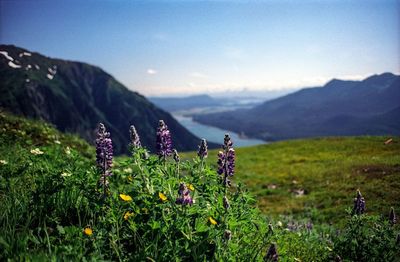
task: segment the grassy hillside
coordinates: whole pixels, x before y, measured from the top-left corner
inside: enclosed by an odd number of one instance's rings
[[[75,136],[62,134],[47,124],[24,119],[0,112],[0,260],[19,261],[190,261],[274,261],[279,255],[279,261],[332,261],[340,257],[347,261],[393,261],[400,251],[395,239],[400,229],[385,217],[361,214],[351,216],[342,210],[351,203],[355,193],[350,186],[342,189],[348,182],[337,179],[329,184],[335,186],[331,189],[323,183],[334,170],[352,173],[354,163],[362,162],[362,152],[367,151],[371,159],[366,164],[395,166],[398,162],[392,151],[398,150],[398,144],[394,143],[371,151],[372,145],[381,145],[382,138],[358,138],[353,140],[366,146],[361,151],[359,146],[344,150],[355,159],[353,164],[345,155],[339,157],[333,154],[333,148],[343,149],[338,141],[320,140],[296,141],[236,150],[237,175],[231,179],[237,186],[228,189],[223,186],[215,168],[203,164],[198,157],[176,163],[171,158],[164,162],[154,155],[145,157],[145,149],[138,149],[129,157],[121,157],[115,160],[107,189],[98,184],[102,172],[96,165],[94,148]],[[377,179],[376,187],[366,178],[364,194],[368,208],[376,206],[376,211],[382,210],[386,214],[389,201],[396,202],[397,197],[393,192],[385,193],[383,198],[371,199],[377,187],[388,188],[399,184],[383,179]],[[305,203],[319,203],[321,195],[325,196],[336,189],[339,193],[331,197],[332,201],[339,195],[343,196],[341,204],[332,218],[334,222],[346,215],[345,223],[338,234],[338,227],[317,222],[326,221],[326,216],[332,213],[332,207],[327,200],[317,209],[300,213]],[[263,196],[264,215],[256,208],[254,199],[247,189]],[[286,190],[302,187],[309,191],[304,197],[295,198]],[[270,215],[285,214],[297,209],[297,219],[286,216],[274,218]],[[275,183],[278,187],[267,194],[263,185]],[[185,195],[179,194],[182,183],[187,186]],[[208,161],[215,162],[214,151],[209,154]],[[177,200],[190,200],[186,206]],[[240,179],[249,185],[239,185]],[[292,186],[294,178],[297,182],[296,187]],[[348,146],[350,141],[346,140],[343,144]],[[318,187],[317,182],[321,182],[323,186]],[[275,246],[278,254],[273,253]],[[225,196],[230,204],[224,201]]]
[[[364,194],[367,202],[367,211],[374,214],[383,214],[392,206],[400,210],[400,137],[393,137],[393,143],[385,145],[384,143],[389,137],[380,137],[340,137],[285,141],[251,147],[236,149],[237,158],[241,160],[236,163],[236,180],[243,182],[256,197],[258,205],[265,214],[277,216],[284,214],[310,218],[314,221],[327,222],[341,222],[347,214],[343,211],[352,205],[352,196],[358,188]],[[218,151],[214,150],[209,153],[208,162],[215,166],[215,157]],[[195,153],[185,154],[185,157],[193,157]]]

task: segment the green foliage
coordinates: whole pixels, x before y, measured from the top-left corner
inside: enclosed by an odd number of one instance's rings
[[[0,241],[0,260],[32,260],[36,261],[67,260],[176,261],[262,261],[271,243],[276,243],[280,261],[331,261],[338,255],[346,260],[359,261],[369,257],[379,262],[379,257],[389,260],[396,257],[395,239],[398,229],[379,218],[367,215],[351,217],[345,229],[339,232],[335,227],[324,224],[309,226],[310,218],[318,216],[319,209],[310,209],[306,219],[300,220],[295,216],[266,217],[254,206],[255,200],[242,184],[238,183],[228,190],[222,186],[220,178],[214,169],[197,158],[181,161],[179,165],[171,160],[164,162],[155,156],[149,156],[144,149],[136,149],[130,157],[119,158],[115,161],[106,199],[98,183],[100,176],[98,169],[94,167],[94,149],[74,136],[61,134],[46,124],[12,116],[4,113],[0,113]],[[187,185],[195,202],[191,207],[175,204],[181,181]],[[229,199],[230,207],[225,209],[223,203],[224,195]],[[244,155],[240,154],[236,163],[240,164]],[[368,195],[365,194],[368,206]]]
[[[334,247],[334,251],[339,254],[341,254],[341,258],[347,261],[398,261],[400,253],[400,243],[396,243],[397,234],[399,233],[395,226],[390,225],[389,220],[385,217],[363,215],[355,215],[349,218],[345,227],[335,240]]]

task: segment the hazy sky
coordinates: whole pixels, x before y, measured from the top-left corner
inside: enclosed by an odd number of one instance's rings
[[[332,78],[359,79],[371,74],[389,71],[395,73],[400,72],[400,2],[383,0],[337,1],[333,0],[319,1],[169,1],[125,1],[121,0],[93,1],[8,1],[0,0],[0,42],[15,45],[53,57],[81,61],[100,66],[132,90],[136,90],[146,95],[212,92],[225,90],[256,89],[275,89],[319,85]]]

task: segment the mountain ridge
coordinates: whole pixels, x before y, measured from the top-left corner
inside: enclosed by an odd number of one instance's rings
[[[237,110],[228,112],[194,116],[194,120],[201,123],[225,128],[237,132],[244,132],[247,136],[267,140],[279,140],[305,137],[339,135],[365,135],[400,134],[400,128],[390,123],[396,121],[395,117],[400,118],[394,109],[400,106],[400,77],[391,73],[385,73],[380,75],[373,75],[361,81],[332,80],[322,87],[306,88],[293,93],[264,103],[250,109]],[[335,120],[338,116],[358,119],[355,123],[351,123],[342,128],[339,121]],[[390,120],[384,115],[392,110],[396,113],[390,114]],[[380,117],[387,122],[378,121]],[[358,129],[356,123],[361,123]]]
[[[134,124],[137,128],[143,144],[151,150],[155,150],[155,136],[158,120],[163,119],[170,129],[173,137],[174,147],[181,151],[192,150],[198,147],[199,139],[184,128],[168,113],[156,106],[139,93],[128,89],[109,74],[99,67],[81,62],[50,58],[29,50],[10,45],[0,45],[0,91],[3,95],[0,99],[0,107],[17,114],[32,118],[39,118],[51,123],[60,130],[64,132],[76,133],[86,140],[92,142],[95,136],[95,130],[98,122],[103,122],[112,134],[116,153],[128,153],[127,147],[129,136],[129,125]]]

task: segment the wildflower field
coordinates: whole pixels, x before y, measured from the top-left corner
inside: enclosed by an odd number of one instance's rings
[[[399,207],[399,150],[398,140],[384,146],[382,137],[323,139],[284,142],[236,150],[228,135],[221,139],[221,151],[208,151],[206,140],[199,141],[199,148],[194,148],[195,153],[184,153],[174,151],[168,124],[160,120],[154,140],[157,145],[157,154],[151,154],[141,146],[140,137],[133,126],[126,133],[130,138],[131,156],[114,158],[112,151],[112,136],[105,125],[99,124],[94,147],[72,135],[64,135],[46,124],[0,113],[0,260],[22,260],[45,261],[51,260],[142,261],[398,261],[400,252],[399,228],[395,212]]]

